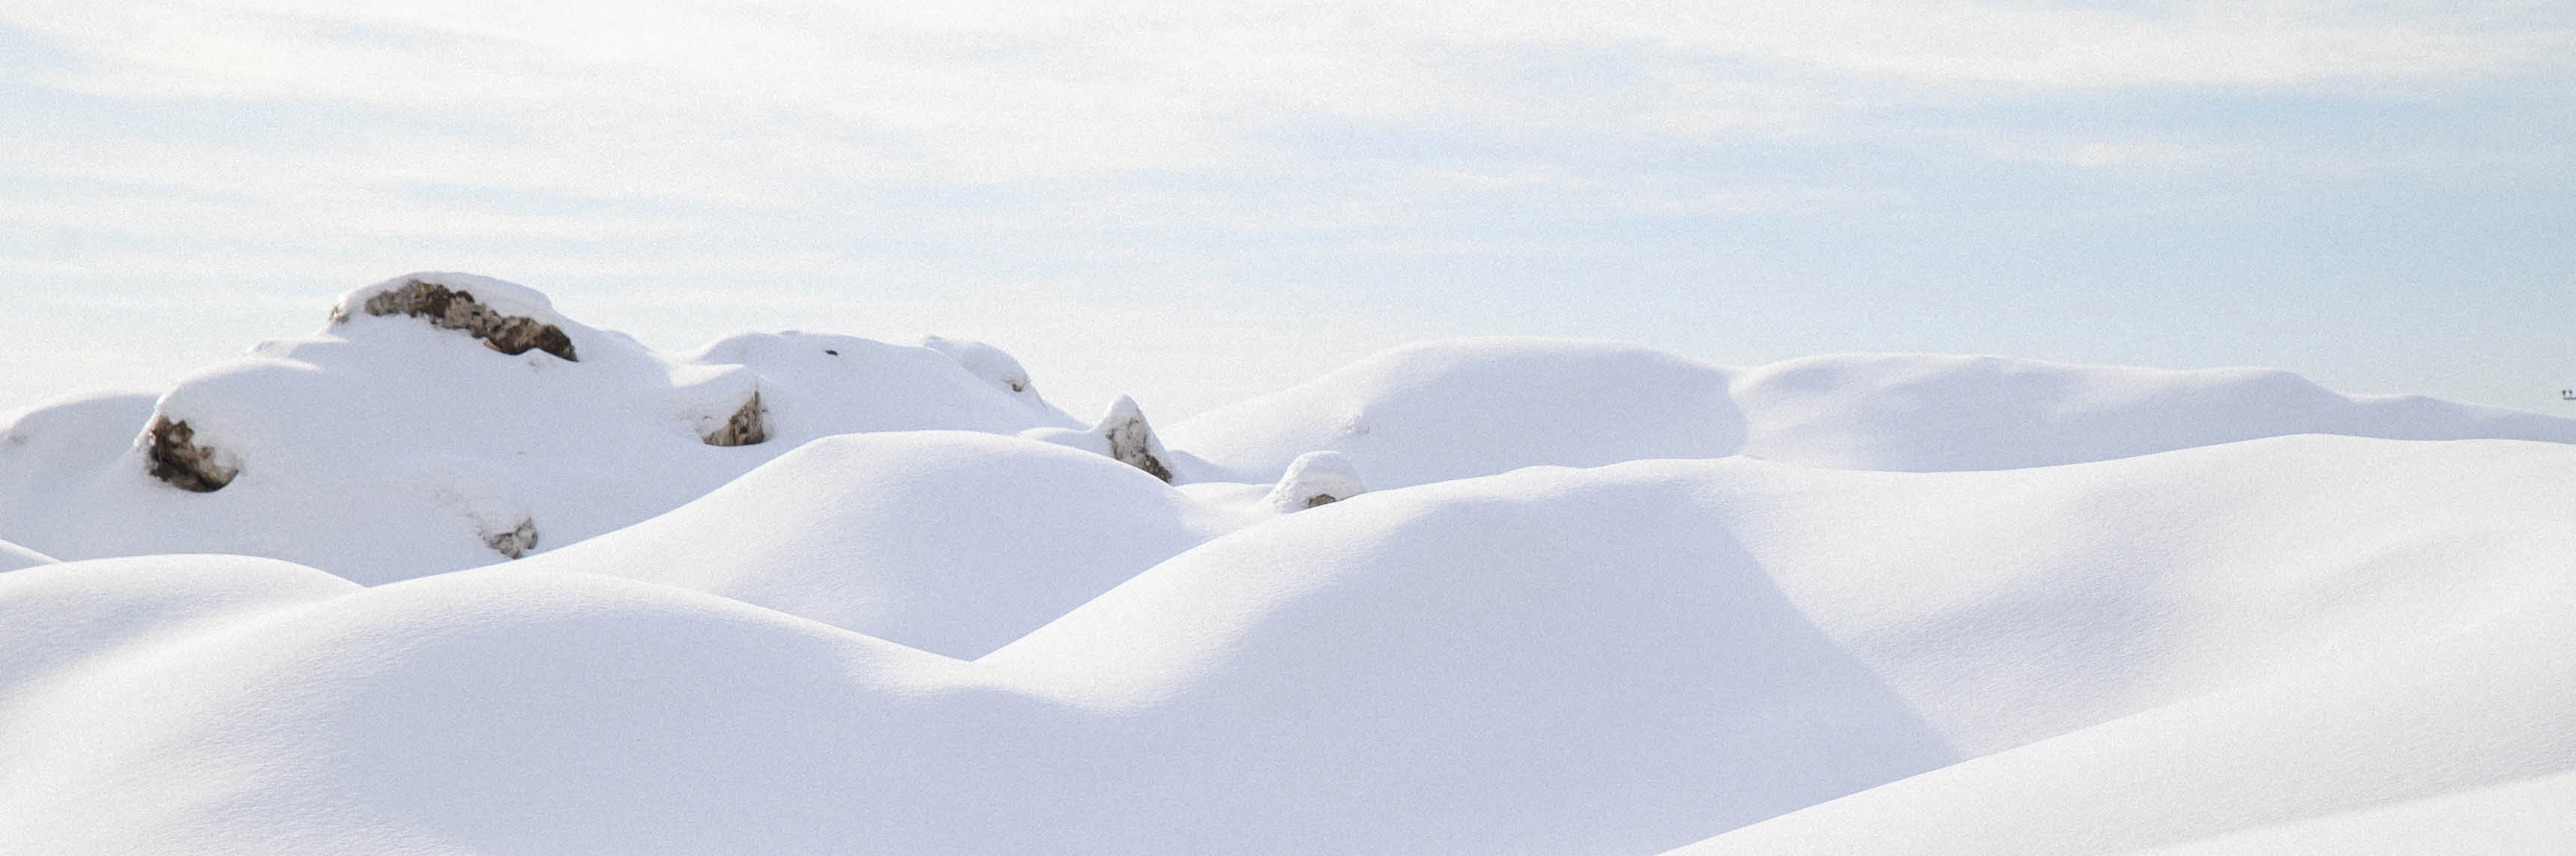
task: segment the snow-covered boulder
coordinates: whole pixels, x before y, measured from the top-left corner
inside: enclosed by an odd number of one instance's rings
[[[1366,492],[1367,488],[1346,456],[1338,452],[1320,451],[1306,453],[1293,460],[1279,481],[1264,498],[1264,504],[1280,512],[1291,512],[1339,501]]]
[[[577,361],[576,349],[547,298],[533,290],[495,279],[456,273],[431,273],[411,276],[360,289],[344,296],[331,310],[333,323],[344,322],[359,312],[373,316],[406,316],[420,319],[435,327],[460,332],[483,341],[487,347],[504,354],[517,355],[535,349],[569,361]]]
[[[1148,423],[1140,407],[1131,397],[1123,395],[1111,404],[1106,414],[1087,431],[1056,428],[1033,429],[1022,433],[1022,437],[1089,451],[1130,465],[1168,483],[1177,481],[1171,465],[1175,460]]]
[[[1031,403],[1043,405],[1043,400],[1036,390],[1026,369],[1011,355],[986,343],[943,337],[934,335],[923,337],[922,347],[947,355],[973,375]]]

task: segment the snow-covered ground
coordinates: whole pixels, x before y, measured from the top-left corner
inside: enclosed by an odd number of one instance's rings
[[[1089,421],[1050,407],[1021,365],[990,345],[936,339],[911,347],[812,333],[745,334],[676,355],[558,316],[536,291],[464,274],[414,274],[350,292],[313,338],[266,343],[160,393],[57,400],[0,421],[0,852],[886,852],[1917,853],[2566,852],[2576,834],[2576,421],[2415,398],[2343,397],[2285,373],[2084,367],[1987,357],[1831,355],[1740,369],[1604,342],[1444,341],[1397,349],[1296,387],[1162,427],[1130,400]]]

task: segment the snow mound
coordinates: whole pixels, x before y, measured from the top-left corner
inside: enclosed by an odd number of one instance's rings
[[[1748,454],[1813,466],[1912,471],[2005,469],[2104,460],[2277,436],[2312,433],[2415,440],[2497,438],[2576,443],[2576,421],[2530,413],[2400,396],[2345,397],[2291,373],[2266,369],[2171,370],[2071,365],[2009,358],[1917,355],[1846,355],[1805,358],[1745,371],[1736,380],[1732,394],[1748,415]]]
[[[0,671],[0,805],[17,845],[43,852],[224,849],[990,852],[1660,852],[1801,809],[1941,832],[1950,802],[2046,789],[1996,840],[2049,842],[2064,827],[2110,846],[2154,846],[2567,771],[2575,542],[2576,448],[2516,441],[2432,443],[2302,435],[2065,467],[1938,473],[1826,470],[1741,458],[1553,468],[1370,493],[1247,526],[1178,553],[971,663],[709,593],[611,576],[647,565],[677,576],[766,565],[725,555],[724,538],[817,577],[856,568],[871,579],[929,586],[992,565],[1007,547],[940,540],[1016,514],[969,507],[1063,490],[1187,523],[1190,496],[1120,463],[1007,437],[892,433],[820,442],[635,532],[513,563],[358,589],[306,568],[235,557],[170,556],[44,566],[0,574],[0,651],[64,640]],[[804,526],[875,530],[841,565]],[[1093,512],[1058,508],[1033,529],[1046,553]],[[948,533],[910,543],[897,530],[934,517]],[[1910,793],[1906,816],[1868,808],[1881,795]],[[941,479],[968,495],[925,509]],[[2162,799],[2206,812],[2157,815]]]
[[[364,288],[346,295],[332,308],[331,319],[338,324],[360,313],[373,316],[407,316],[427,321],[433,327],[461,332],[476,338],[497,352],[513,356],[535,349],[569,361],[578,361],[574,346],[564,330],[563,319],[554,313],[549,300],[532,290],[499,280],[462,274],[421,274]]]
[[[1380,489],[1487,475],[1529,465],[1595,466],[1637,459],[1718,457],[1736,453],[1745,438],[1743,416],[1727,395],[1728,370],[1636,346],[1566,340],[1497,338],[1426,343],[1390,350],[1296,387],[1202,414],[1171,427],[1166,442],[1209,463],[1212,479],[1273,484],[1299,455],[1320,449],[1338,452]]]
[[[954,429],[1004,434],[1078,423],[1033,396],[996,388],[943,352],[842,336],[744,333],[676,358],[560,316],[541,293],[508,283],[464,274],[422,273],[387,280],[343,295],[326,327],[313,338],[263,342],[242,358],[197,372],[151,401],[122,396],[62,403],[23,414],[0,429],[0,534],[59,558],[217,551],[282,558],[375,583],[517,558],[612,531],[682,504],[807,441],[843,432]],[[1008,360],[982,347],[979,364]]]
[[[514,569],[589,571],[705,591],[949,656],[971,659],[1011,641],[1132,576],[1229,528],[1228,517],[1117,461],[1035,441],[960,431],[842,435],[811,442],[678,509],[627,528],[516,564]]]
[[[2349,397],[2284,372],[2252,369],[2181,371],[2070,365],[2018,359],[1927,355],[1846,355],[1811,357],[1746,370],[1705,364],[1634,346],[1540,339],[1480,339],[1419,344],[1386,352],[1291,389],[1203,414],[1170,428],[1168,441],[1228,480],[1271,483],[1299,453],[1323,449],[1343,452],[1380,487],[1398,487],[1543,465],[1595,466],[1635,459],[1749,455],[1809,466],[1896,471],[1988,470],[2088,462],[2291,434],[2323,433],[2398,439],[2506,438],[2576,443],[2576,420],[2413,397]]]
[[[2396,803],[2427,801],[2528,779],[2576,776],[2576,665],[2562,655],[2576,640],[2576,626],[2560,615],[2523,616],[2422,643],[2397,655],[2328,663],[2196,698],[1915,777],[1711,839],[1681,853],[1861,852],[1896,854],[2026,854],[2099,853],[2216,838],[2203,847],[2240,852],[2543,852],[2476,843],[2484,834],[2426,850],[2395,848],[2385,838],[2359,850],[2338,846],[2243,850],[2242,845],[2354,833],[2403,830],[2446,821],[2439,813],[2404,812],[2365,820],[2315,820]],[[2554,828],[2557,848],[2576,841],[2564,804],[2520,808],[2472,797],[2526,836]],[[2537,785],[2545,793],[2569,793],[2565,782]]]
[[[1014,359],[983,344],[934,338],[915,348],[807,332],[745,333],[675,356],[563,317],[531,289],[433,272],[351,291],[318,336],[263,344],[159,394],[60,400],[0,419],[0,812],[28,852],[1662,852],[2202,852],[2424,840],[2486,817],[2559,845],[2576,743],[2576,421],[2416,399],[2343,397],[2281,372],[2114,369],[1965,356],[1831,356],[1735,370],[1623,345],[1505,338],[1415,345],[1157,433],[1127,398],[1089,427],[1045,403]]]

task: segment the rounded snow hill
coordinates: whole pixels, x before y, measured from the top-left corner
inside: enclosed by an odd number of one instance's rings
[[[2345,396],[2285,371],[2248,368],[2177,370],[2063,364],[2024,359],[1930,355],[1835,355],[1798,359],[1747,370],[1736,377],[1731,394],[1748,416],[1747,454],[1824,468],[1920,471],[2009,469],[2104,460],[2292,434],[2325,434],[2416,440],[2497,438],[2576,443],[2576,420],[2409,396]]]
[[[1928,355],[1828,355],[1742,370],[1706,364],[1635,346],[1548,339],[1474,339],[1417,344],[1384,352],[1294,388],[1203,414],[1170,428],[1165,441],[1184,456],[1233,481],[1272,482],[1301,453],[1326,449],[1344,453],[1370,485],[1382,488],[1504,472],[1531,465],[1592,466],[1648,458],[1704,458],[1743,454],[1806,466],[1897,471],[1989,470],[2089,462],[2283,435],[2319,433],[2399,439],[2523,439],[2576,444],[2576,420],[2413,397],[2340,395],[2286,372],[2260,369],[2165,370],[2073,365],[2007,358]]]
[[[1290,389],[1198,415],[1168,429],[1164,443],[1207,464],[1214,480],[1275,483],[1298,456],[1311,451],[1340,451],[1370,487],[1384,489],[1486,475],[1530,465],[1594,466],[1647,458],[1705,458],[1734,454],[1744,440],[1744,418],[1727,395],[1728,370],[1639,346],[1555,339],[1489,338],[1431,342],[1392,349]]]
[[[222,557],[138,557],[124,577],[78,563],[0,573],[0,652],[43,637],[70,641],[0,675],[0,812],[13,820],[11,843],[51,853],[196,849],[1015,852],[1654,852],[1980,754],[2009,772],[2068,769],[2013,753],[2074,731],[2067,755],[2230,771],[2226,789],[2305,794],[2298,810],[2513,780],[2567,759],[2569,556],[2576,552],[2576,447],[2511,441],[2435,443],[2302,435],[2060,468],[1941,473],[1824,470],[1740,458],[1558,468],[1364,494],[1232,532],[1171,558],[973,663],[707,594],[602,575],[482,568],[359,590],[293,566]],[[2107,803],[2071,783],[2050,815],[2074,818]]]
[[[191,551],[281,557],[373,584],[515,558],[606,533],[685,503],[807,440],[848,431],[959,429],[1007,433],[1076,423],[1025,389],[1014,391],[983,379],[946,352],[838,336],[748,333],[719,341],[684,359],[652,352],[622,334],[590,328],[557,314],[542,294],[514,284],[462,274],[420,272],[353,290],[334,305],[331,322],[313,338],[261,343],[249,355],[193,374],[157,398],[105,397],[39,408],[0,427],[0,533],[59,559]],[[1008,359],[987,347],[946,344],[985,371]]]
[[[83,661],[108,659],[112,652],[156,640],[182,640],[258,614],[338,596],[358,589],[354,584],[321,571],[277,560],[238,556],[152,556],[42,564],[0,573],[0,700],[26,692],[38,679]]]
[[[717,594],[944,655],[971,660],[1034,629],[1149,567],[1234,527],[1227,515],[1187,497],[1143,471],[1109,458],[1043,442],[969,432],[904,432],[834,436],[808,443],[673,511],[603,536],[512,564],[510,569],[578,571],[632,578]]]

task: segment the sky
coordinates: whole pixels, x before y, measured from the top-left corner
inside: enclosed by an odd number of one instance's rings
[[[1087,418],[1128,392],[1159,422],[1285,387],[1386,347],[1454,335],[1550,335],[1636,342],[1731,366],[1843,351],[1968,353],[2170,368],[2273,365],[2350,393],[2409,393],[2576,416],[2576,227],[2576,2],[2042,0],[1401,4],[1345,2],[447,2],[443,0],[128,0],[0,5],[0,411],[96,389],[156,390],[262,340],[315,334],[338,293],[415,270],[471,271],[541,289],[569,316],[676,352],[736,330],[805,329],[910,343],[925,332],[988,341],[1018,356],[1050,399]]]

